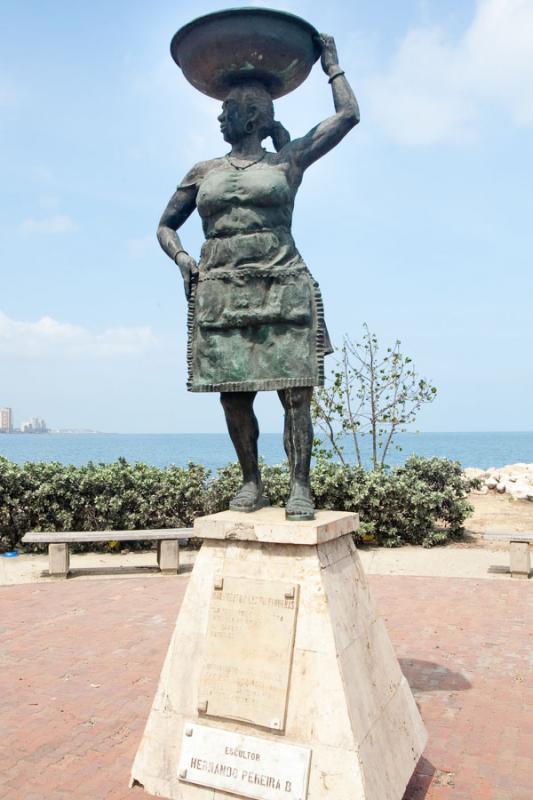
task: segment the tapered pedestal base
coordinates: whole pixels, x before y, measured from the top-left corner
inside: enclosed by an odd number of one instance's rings
[[[279,800],[400,800],[426,742],[426,733],[407,682],[401,672],[382,619],[377,615],[351,534],[357,523],[356,515],[339,512],[318,512],[314,522],[287,523],[282,509],[265,508],[251,515],[228,512],[196,520],[197,535],[206,537],[197,558],[160,679],[160,683],[132,771],[132,781],[142,784],[148,793],[175,800],[230,800],[234,797]]]

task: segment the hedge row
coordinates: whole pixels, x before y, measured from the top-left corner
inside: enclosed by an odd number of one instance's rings
[[[223,510],[240,484],[240,471],[236,463],[221,469],[213,478],[204,466],[190,463],[186,468],[173,466],[162,469],[141,463],[129,464],[123,458],[111,464],[88,464],[81,467],[67,466],[57,463],[29,463],[19,466],[0,456],[0,546],[4,549],[20,548],[21,537],[29,530],[51,531],[72,530],[129,530],[189,527],[196,516]],[[432,546],[460,536],[464,522],[472,510],[466,498],[468,487],[464,480],[459,463],[438,458],[426,459],[411,457],[404,465],[387,472],[367,472],[358,467],[342,466],[326,459],[319,459],[312,471],[312,488],[317,507],[359,512],[362,524],[359,536],[372,537],[377,543],[391,547],[407,543]],[[263,478],[267,494],[273,505],[284,505],[289,491],[289,467],[285,464],[263,467]]]

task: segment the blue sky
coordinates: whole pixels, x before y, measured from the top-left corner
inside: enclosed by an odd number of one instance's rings
[[[255,3],[294,12],[336,38],[341,62],[360,100],[362,122],[337,149],[309,170],[297,198],[294,227],[296,243],[322,289],[331,336],[338,345],[345,331],[357,339],[365,321],[385,345],[399,338],[420,372],[438,385],[438,399],[418,417],[421,430],[532,430],[533,237],[531,176],[533,159],[533,3],[529,0],[441,0],[286,2]],[[185,306],[179,276],[154,239],[157,221],[176,184],[194,162],[226,153],[217,125],[218,103],[194,91],[168,55],[172,34],[192,17],[221,8],[220,3],[130,0],[86,3],[2,0],[0,22],[0,405],[13,406],[17,425],[28,416],[41,415],[54,427],[85,427],[118,432],[223,431],[224,425],[216,394],[190,395],[185,388]],[[297,137],[332,111],[327,79],[317,65],[305,85],[276,104],[277,116]],[[264,392],[257,404],[262,429],[281,430],[281,414],[276,396]],[[182,229],[185,246],[197,256],[202,239],[197,215]]]

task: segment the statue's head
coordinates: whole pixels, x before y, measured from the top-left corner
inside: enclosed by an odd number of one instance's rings
[[[222,111],[218,118],[224,139],[230,144],[234,144],[242,140],[246,136],[250,136],[256,131],[261,141],[272,133],[274,125],[274,109],[271,95],[265,87],[259,81],[247,81],[232,88],[223,103]]]

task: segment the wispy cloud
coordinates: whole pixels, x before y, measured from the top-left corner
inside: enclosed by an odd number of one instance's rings
[[[89,357],[108,358],[118,356],[132,356],[145,353],[155,345],[157,340],[150,327],[117,327],[98,332],[92,331],[84,327],[68,323],[62,323],[46,315],[35,322],[15,320],[0,312],[0,354],[21,358],[66,357]]]
[[[71,233],[78,230],[79,226],[69,215],[55,215],[49,217],[40,219],[28,218],[22,221],[18,227],[19,233],[25,236],[42,235],[61,235]]]
[[[492,124],[497,124],[502,113],[518,126],[533,126],[533,3],[529,0],[479,0],[471,24],[458,40],[451,41],[445,30],[439,27],[418,27],[408,32],[401,43],[388,69],[366,81],[369,111],[393,139],[405,144],[428,144],[467,137],[476,133],[484,112],[488,112]]]

